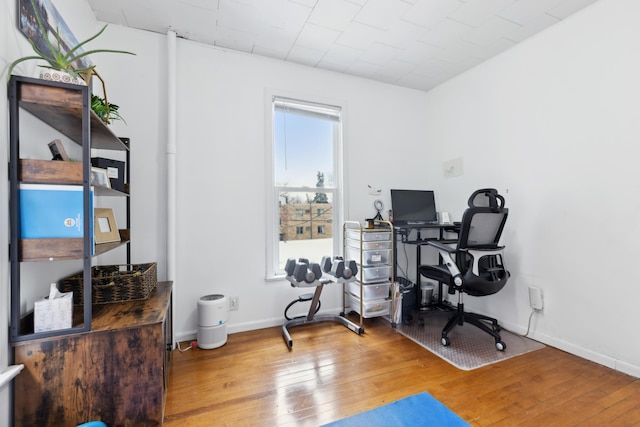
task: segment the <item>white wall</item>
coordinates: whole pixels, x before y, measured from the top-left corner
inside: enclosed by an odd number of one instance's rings
[[[307,290],[292,289],[288,281],[266,282],[265,277],[265,160],[269,143],[265,134],[265,91],[271,90],[313,101],[336,100],[347,104],[344,124],[347,219],[362,220],[375,214],[373,206],[374,197],[368,195],[367,184],[382,186],[386,199],[392,185],[413,185],[425,175],[421,167],[422,160],[410,154],[424,144],[425,129],[422,118],[424,93],[263,58],[226,51],[179,39],[178,43],[177,162],[178,233],[177,240],[176,329],[179,338],[193,337],[196,329],[196,305],[199,297],[213,293],[240,297],[240,310],[228,313],[230,332],[282,324],[284,307]],[[327,286],[323,295],[323,308],[341,310],[340,286]],[[395,152],[405,153],[402,166],[412,168],[413,173],[398,173]]]
[[[455,216],[459,217],[463,204],[461,190],[493,185],[505,194],[510,215],[503,240],[508,246],[508,265],[513,275],[506,289],[491,298],[468,299],[469,306],[498,316],[509,327],[524,332],[529,314],[527,287],[540,287],[544,293],[545,308],[541,314],[534,317],[533,336],[547,343],[640,377],[640,346],[632,313],[636,312],[640,293],[634,269],[638,257],[637,244],[640,234],[636,218],[639,206],[640,172],[638,168],[640,129],[637,104],[640,97],[640,31],[635,18],[640,14],[640,3],[632,0],[601,0],[590,7],[484,64],[430,92],[426,98],[427,138],[433,142],[433,171],[442,160],[464,157],[464,176],[445,180],[441,174],[433,177],[445,205],[459,207]]]

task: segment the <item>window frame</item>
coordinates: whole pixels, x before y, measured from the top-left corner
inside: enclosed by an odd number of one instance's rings
[[[345,176],[343,168],[345,163],[346,117],[346,102],[336,99],[329,99],[325,97],[272,89],[265,89],[265,141],[266,177],[265,182],[266,188],[265,217],[266,221],[265,244],[265,278],[266,282],[283,280],[285,276],[284,270],[277,270],[280,238],[279,195],[281,190],[292,191],[309,192],[309,187],[284,187],[275,185],[274,154],[275,150],[274,127],[274,98],[288,99],[306,104],[316,104],[340,108],[340,117],[338,129],[334,138],[334,156],[333,163],[335,188],[313,188],[312,192],[325,192],[332,195],[333,253],[328,255],[337,255],[342,253],[342,245],[343,224],[346,213],[345,194]],[[316,263],[321,260],[311,260]]]

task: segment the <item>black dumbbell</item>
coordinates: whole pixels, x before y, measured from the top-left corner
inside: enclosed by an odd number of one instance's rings
[[[298,282],[302,282],[311,283],[317,278],[315,272],[310,269],[308,264],[298,262],[295,266],[293,274],[294,279]],[[315,264],[317,271],[321,276],[320,266],[317,264]]]
[[[312,263],[309,267],[310,271],[312,272],[314,277],[309,283],[313,282],[313,280],[317,279],[319,280],[322,276],[322,270],[320,265],[316,263]]]
[[[330,273],[331,272],[332,264],[332,260],[330,256],[323,256],[320,264],[322,271],[326,273]]]
[[[293,275],[296,264],[296,260],[292,258],[287,259],[287,260],[284,268],[287,276],[291,276]]]

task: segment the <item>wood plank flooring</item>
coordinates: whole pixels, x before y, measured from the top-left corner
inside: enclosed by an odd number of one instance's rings
[[[365,335],[359,336],[337,323],[321,323],[290,328],[294,349],[288,350],[278,327],[228,335],[228,343],[217,349],[207,350],[173,351],[164,426],[317,426],[377,407],[425,390],[474,426],[640,426],[640,380],[550,347],[471,371],[459,370],[398,333],[384,319],[365,319]]]

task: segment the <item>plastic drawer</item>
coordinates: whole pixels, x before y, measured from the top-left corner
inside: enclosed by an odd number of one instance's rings
[[[391,240],[391,231],[369,231],[351,230],[347,230],[346,233],[347,238],[365,241],[378,241]]]
[[[361,288],[362,286],[362,295],[363,301],[367,301],[374,300],[384,299],[389,297],[390,282],[383,283],[369,284],[361,284],[355,280],[351,282],[347,282],[347,291],[353,295],[359,298],[360,296]]]
[[[362,250],[362,265],[365,266],[371,265],[390,264],[392,249],[384,249],[382,250]],[[347,254],[347,259],[352,260],[360,261],[360,249],[347,246],[346,250]]]
[[[362,273],[362,283],[375,283],[389,281],[391,275],[391,271],[392,267],[389,265],[382,265],[378,266],[372,266],[358,267]]]
[[[362,243],[362,250],[383,249],[391,249],[392,245],[392,241],[362,241],[348,238],[346,241],[348,247],[360,248],[360,244]]]
[[[362,313],[360,313],[360,299],[348,293],[345,294],[347,306],[352,310],[366,318],[388,315],[390,311],[391,300],[379,300],[363,301],[362,308]]]

